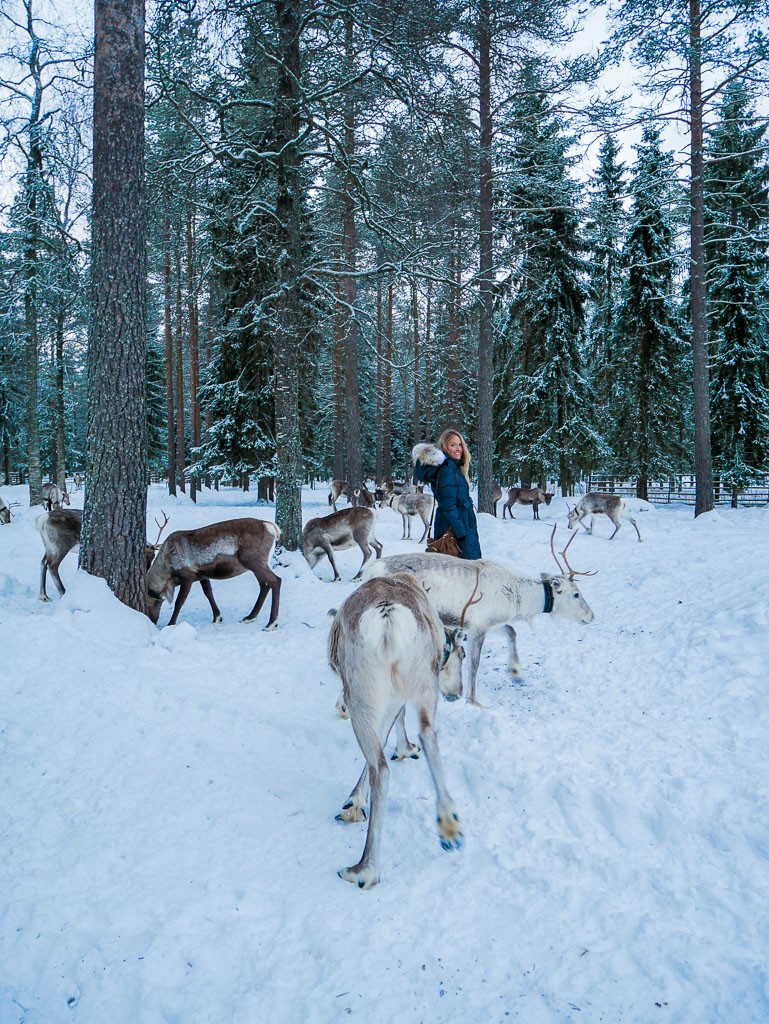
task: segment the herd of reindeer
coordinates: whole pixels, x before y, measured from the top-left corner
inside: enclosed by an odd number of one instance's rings
[[[522,678],[513,622],[530,620],[542,613],[587,624],[595,618],[574,579],[579,573],[568,562],[567,551],[575,536],[556,554],[554,526],[549,544],[559,572],[532,579],[491,560],[467,560],[425,551],[382,557],[382,546],[375,536],[376,508],[390,508],[403,517],[402,539],[411,539],[411,522],[418,516],[424,527],[420,545],[431,531],[434,497],[406,483],[392,482],[372,492],[364,487],[349,493],[345,481],[332,480],[328,501],[334,510],[305,524],[301,550],[311,569],[326,556],[337,581],[340,577],[333,553],[358,546],[364,559],[353,581],[366,580],[334,611],[328,644],[329,663],[343,684],[336,710],[350,720],[367,764],[336,819],[345,822],[365,822],[368,808],[368,830],[360,862],[339,872],[340,877],[366,890],[379,882],[378,852],[389,774],[383,747],[394,725],[397,734],[393,761],[418,757],[420,749],[405,733],[405,704],[415,707],[420,727],[419,741],[428,763],[437,795],[437,821],[440,844],[446,851],[460,848],[463,838],[459,817],[445,784],[434,725],[439,694],[453,701],[463,694],[463,664],[466,655],[467,700],[477,706],[476,678],[486,634],[493,626],[505,629],[509,651],[507,670],[512,678]],[[229,579],[251,571],[259,584],[258,598],[243,622],[255,621],[269,593],[272,601],[266,631],[277,628],[281,581],[269,566],[269,555],[281,532],[273,522],[252,518],[228,520],[196,529],[175,531],[159,543],[169,517],[164,515],[155,543],[147,545],[148,616],[157,624],[164,600],[174,605],[168,625],[174,625],[193,584],[198,581],[211,607],[214,624],[222,621],[210,581]],[[82,511],[67,507],[70,498],[54,484],[43,485],[48,509],[36,521],[43,543],[39,599],[47,602],[46,576],[49,572],[60,595],[66,593],[58,571],[63,558],[80,543]],[[605,515],[614,524],[613,540],[626,517],[642,539],[632,512],[620,496],[591,492],[569,509],[568,529],[580,524],[591,534],[594,515]],[[535,520],[541,504],[549,505],[553,495],[539,488],[509,488],[502,517],[517,504],[532,506]],[[10,520],[10,511],[0,497],[0,523]],[[335,507],[342,496],[349,498],[347,508]],[[503,493],[495,485],[495,507]]]

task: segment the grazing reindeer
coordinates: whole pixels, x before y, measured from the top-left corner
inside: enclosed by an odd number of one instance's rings
[[[332,480],[329,482],[330,492],[328,498],[328,504],[336,511],[336,503],[341,496],[346,496],[349,503],[348,485],[347,481],[337,480]]]
[[[374,535],[376,520],[376,512],[372,509],[360,507],[356,508],[352,507],[310,520],[303,529],[302,540],[302,552],[311,569],[326,555],[334,572],[334,581],[341,580],[333,556],[333,552],[359,546],[364,556],[362,565],[354,577],[354,581],[359,580],[366,563],[371,556],[371,547],[375,548],[377,559],[382,557],[382,546]]]
[[[401,539],[411,539],[411,520],[419,514],[424,526],[424,531],[419,543],[423,543],[429,531],[434,504],[434,497],[429,494],[413,492],[408,492],[400,494],[391,493],[378,503],[380,508],[388,507],[401,515],[403,527]]]
[[[406,702],[412,704],[419,714],[421,744],[426,756],[436,790],[438,831],[443,850],[459,849],[464,841],[458,816],[444,781],[434,723],[439,691],[452,698],[461,694],[462,630],[447,633],[418,581],[407,573],[370,580],[348,597],[336,615],[329,635],[328,652],[330,666],[342,678],[345,700],[357,739],[367,764],[336,820],[347,822],[365,821],[367,797],[370,789],[369,826],[360,862],[338,872],[341,877],[365,890],[379,883],[378,852],[389,781],[389,771],[383,747],[395,721],[404,715]]]
[[[10,507],[6,505],[1,496],[0,499],[0,525],[10,523],[11,515]]]
[[[542,612],[587,624],[595,618],[573,579],[575,572],[553,576],[542,572],[540,580],[524,577],[490,560],[467,560],[431,553],[417,553],[412,555],[389,556],[370,566],[366,574],[367,579],[402,572],[412,573],[424,586],[432,604],[446,626],[458,626],[464,611],[469,641],[469,681],[467,700],[476,705],[476,679],[481,654],[487,631],[494,626],[504,626],[509,646],[508,672],[514,678],[521,678],[523,674],[517,653],[515,630],[510,623],[515,620],[529,621]],[[474,582],[476,570],[480,570],[480,594],[469,607],[465,607],[466,597]]]
[[[157,624],[163,599],[172,603],[176,586],[180,588],[168,625],[174,625],[193,584],[198,581],[212,609],[214,624],[222,621],[221,613],[214,598],[210,580],[234,578],[248,571],[253,572],[259,584],[259,594],[252,611],[241,621],[250,622],[256,618],[264,603],[268,592],[272,593],[270,615],[266,630],[277,629],[281,580],[269,567],[268,559],[271,548],[280,535],[280,529],[272,522],[251,518],[241,518],[212,524],[206,527],[171,533],[161,546],[147,576],[148,594],[148,616]]]
[[[66,489],[63,492],[54,482],[47,482],[42,485],[41,494],[42,492],[43,502],[49,512],[53,509],[60,509],[62,505],[70,506],[70,499]]]
[[[508,510],[511,518],[515,518],[512,512],[513,504],[533,505],[533,518],[539,521],[539,505],[543,503],[549,506],[554,495],[539,488],[530,488],[510,487],[508,491],[508,500],[503,506],[503,520]]]
[[[65,588],[60,578],[59,567],[68,552],[79,546],[82,526],[82,511],[78,509],[53,509],[37,518],[36,525],[44,546],[44,554],[41,563],[39,600],[46,602],[50,600],[46,592],[46,575],[49,571],[60,596],[64,596]]]
[[[83,483],[83,476],[79,473],[75,473],[73,479],[73,486],[75,491],[82,489]]]
[[[360,488],[354,488],[350,502],[351,507],[363,507],[370,508],[374,506],[375,502],[375,497],[364,485]]]
[[[573,508],[569,510],[568,521],[568,528],[572,529],[576,523],[581,523],[588,534],[592,534],[594,516],[600,514],[606,515],[614,525],[614,531],[609,539],[613,539],[621,527],[620,518],[627,518],[635,528],[639,543],[643,541],[633,514],[630,510],[625,499],[613,494],[590,492],[581,498]],[[585,526],[584,520],[590,515],[590,527]]]
[[[79,546],[82,526],[82,511],[78,509],[54,509],[38,517],[36,525],[43,541],[44,553],[41,566],[39,600],[46,602],[50,601],[46,592],[46,575],[49,571],[60,596],[64,596],[66,591],[59,574],[59,566],[68,552]],[[146,566],[148,571],[158,549],[157,544],[169,518],[163,513],[165,521],[162,525],[155,520],[160,529],[154,545],[147,544],[145,548]]]

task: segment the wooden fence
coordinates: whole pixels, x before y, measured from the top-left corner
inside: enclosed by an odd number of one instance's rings
[[[674,502],[695,505],[695,479],[693,475],[673,477],[665,481],[648,482],[648,500],[654,504]],[[618,494],[624,497],[636,497],[636,483],[634,479],[621,481],[605,476],[596,475],[587,479],[587,490]],[[739,506],[762,506],[769,502],[769,475],[740,492],[739,499]],[[731,487],[723,486],[719,477],[714,479],[715,505],[730,505],[732,500]]]

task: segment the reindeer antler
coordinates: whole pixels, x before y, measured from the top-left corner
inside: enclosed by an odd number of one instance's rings
[[[575,532],[569,540],[565,547],[560,553],[568,570],[569,579],[573,580],[576,575],[580,575],[591,576],[597,574],[597,570],[593,571],[578,571],[573,569],[568,561],[566,552],[577,535]],[[557,529],[557,522],[553,528],[550,541],[551,551],[561,574],[566,575],[565,571],[561,565],[556,554],[554,546],[554,539]]]
[[[163,524],[159,523],[157,518],[155,518],[155,524],[159,527],[159,531],[156,539],[153,545],[153,547],[157,548],[163,531],[168,523],[170,518],[161,508],[161,513],[164,518]]]
[[[462,610],[460,621],[460,628],[464,630],[465,620],[465,614],[469,607],[481,601],[483,596],[482,591],[477,598],[475,596],[478,591],[480,579],[480,569],[476,568],[476,580],[474,588],[469,599]]]

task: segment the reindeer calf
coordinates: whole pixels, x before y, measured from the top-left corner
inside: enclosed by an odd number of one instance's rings
[[[613,494],[594,492],[590,492],[581,498],[573,509],[569,509],[568,522],[568,528],[572,529],[576,523],[580,523],[589,535],[593,532],[593,519],[595,515],[604,514],[610,519],[615,528],[609,539],[613,539],[621,527],[620,518],[627,518],[635,528],[639,542],[643,542],[635,519],[625,499]],[[590,527],[586,526],[584,520],[590,516]]]
[[[304,527],[302,537],[302,553],[312,569],[326,555],[334,572],[334,581],[341,580],[333,556],[333,552],[359,546],[363,554],[363,563],[352,580],[359,580],[366,563],[371,556],[371,546],[376,550],[376,557],[380,558],[382,554],[382,546],[374,535],[376,520],[376,514],[373,509],[361,507],[351,507],[309,521]]]
[[[148,616],[157,624],[163,599],[172,603],[177,585],[180,589],[168,625],[174,625],[193,584],[199,582],[213,612],[213,623],[222,622],[222,616],[214,598],[210,580],[234,578],[248,571],[253,572],[259,584],[259,594],[252,611],[241,621],[250,622],[256,618],[264,603],[269,591],[272,595],[270,617],[265,629],[272,630],[277,627],[281,580],[268,566],[268,556],[273,545],[280,535],[279,529],[273,522],[250,518],[243,518],[216,523],[199,529],[174,532],[163,542],[147,575],[148,595]]]
[[[379,883],[379,844],[389,782],[389,771],[383,747],[394,723],[404,715],[406,702],[412,704],[419,714],[421,744],[426,756],[436,790],[438,831],[443,850],[460,849],[463,839],[458,816],[445,784],[434,723],[439,690],[452,699],[461,694],[462,630],[446,633],[422,586],[411,575],[399,574],[392,577],[370,580],[346,599],[335,617],[328,641],[329,664],[342,680],[345,701],[366,766],[336,820],[347,822],[365,821],[365,807],[370,789],[369,825],[361,861],[338,872],[340,877],[365,890]]]

